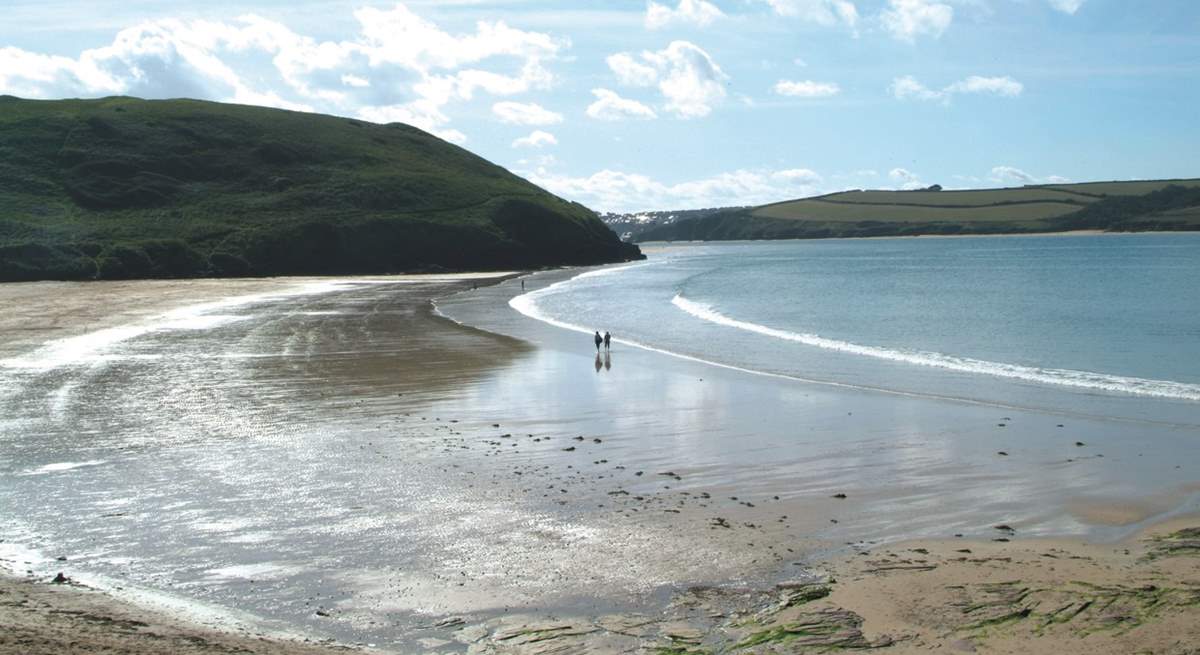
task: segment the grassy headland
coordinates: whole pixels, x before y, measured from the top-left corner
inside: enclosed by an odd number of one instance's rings
[[[633,237],[639,241],[666,240],[714,240],[897,236],[932,234],[997,234],[1049,232],[1086,229],[1114,231],[1200,230],[1200,179],[1043,185],[998,189],[947,191],[933,189],[914,191],[849,191],[755,207],[708,211],[704,216],[647,227]]]
[[[376,273],[445,269],[476,270],[610,262],[641,257],[635,246],[621,243],[590,209],[555,196],[480,157],[406,124],[379,125],[347,118],[190,100],[149,101],[123,97],[89,100],[31,101],[0,95],[0,280]]]

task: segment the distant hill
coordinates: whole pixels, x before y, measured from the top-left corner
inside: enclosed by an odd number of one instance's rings
[[[643,232],[662,226],[703,217],[715,213],[749,209],[749,207],[723,207],[689,210],[649,211],[630,213],[607,212],[600,214],[600,219],[625,241],[637,241]]]
[[[379,125],[346,118],[190,100],[149,101],[123,97],[94,100],[31,101],[0,95],[0,280],[133,278],[148,277],[379,273],[425,270],[500,269],[611,262],[642,257],[634,245],[621,243],[590,209],[557,197],[465,150],[405,124]]]
[[[712,240],[900,236],[931,234],[988,234],[1031,233],[1086,229],[1123,231],[1200,230],[1200,179],[1041,185],[999,189],[946,191],[933,188],[916,191],[850,191],[748,208],[709,211],[696,218],[645,227],[634,237],[636,241],[675,240]]]

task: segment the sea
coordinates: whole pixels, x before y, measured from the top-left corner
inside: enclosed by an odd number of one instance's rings
[[[580,273],[512,298],[510,307],[529,317],[578,332],[608,331],[621,343],[758,374],[886,392],[1134,420],[1196,422],[1200,397],[1200,234],[1092,234],[1008,237],[914,238],[672,244],[650,244],[648,261]]]

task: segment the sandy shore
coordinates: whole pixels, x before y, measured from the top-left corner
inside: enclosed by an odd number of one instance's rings
[[[219,631],[179,620],[171,616],[141,608],[94,589],[72,583],[56,584],[46,581],[0,574],[0,653],[7,655],[47,655],[121,653],[176,655],[245,653],[259,655],[313,655],[348,652],[352,650],[330,644],[314,644],[268,637],[246,632]]]
[[[662,616],[622,614],[597,617],[586,621],[548,621],[504,620],[463,634],[462,641],[483,653],[625,652],[688,653],[816,653],[871,650],[886,653],[992,653],[1074,655],[1130,653],[1180,655],[1200,653],[1200,526],[1200,519],[1166,522],[1120,544],[1096,545],[1074,540],[1018,540],[1008,529],[993,541],[964,540],[916,541],[865,550],[821,564],[821,577],[784,582],[768,590],[731,587],[694,587],[677,595]]]
[[[889,653],[1017,653],[1066,655],[1108,653],[1183,655],[1200,652],[1200,519],[1165,522],[1123,543],[1099,545],[1074,540],[1020,539],[1001,528],[993,541],[961,540],[918,541],[864,549],[817,566],[821,576],[781,583],[772,588],[696,587],[677,594],[662,614],[621,614],[552,618],[517,615],[461,627],[447,640],[431,641],[429,652],[464,650],[474,653],[552,653],[601,652],[710,653],[811,652],[874,650]],[[206,653],[305,654],[347,652],[347,647],[282,640],[245,632],[216,631],[135,606],[84,586],[0,575],[0,653],[30,655],[69,653]]]
[[[614,369],[593,368],[591,353],[560,353],[445,323],[429,315],[427,292],[368,299],[363,317],[392,311],[372,344],[387,354],[316,347],[303,357],[268,356],[244,370],[251,397],[286,387],[291,403],[325,407],[316,415],[353,418],[345,435],[301,459],[307,440],[242,442],[233,462],[202,459],[213,447],[130,438],[88,450],[61,484],[79,484],[113,466],[138,474],[143,450],[150,472],[206,462],[232,466],[227,486],[245,480],[246,491],[279,477],[269,465],[284,453],[297,458],[279,469],[334,475],[334,461],[359,477],[313,490],[326,522],[336,526],[374,526],[342,544],[392,529],[381,517],[398,516],[397,542],[420,536],[419,516],[398,504],[420,479],[390,480],[427,469],[433,494],[413,507],[447,507],[462,515],[458,533],[431,521],[433,551],[415,556],[426,568],[380,566],[371,552],[322,569],[324,554],[280,556],[271,550],[295,543],[266,541],[279,526],[240,524],[238,497],[189,521],[162,511],[138,511],[138,498],[108,509],[112,519],[80,518],[114,553],[72,550],[66,573],[96,565],[122,574],[122,541],[142,534],[121,526],[137,517],[167,521],[163,535],[192,530],[221,557],[264,552],[263,561],[195,559],[193,578],[159,577],[173,593],[224,588],[229,605],[266,583],[278,599],[303,582],[326,594],[321,612],[295,601],[313,625],[368,631],[386,619],[397,633],[412,630],[405,613],[421,608],[429,627],[390,652],[550,653],[557,652],[815,652],[880,648],[887,652],[1154,653],[1176,655],[1200,652],[1200,520],[1172,520],[1118,542],[1029,538],[1020,513],[1006,514],[1003,503],[965,523],[920,528],[945,540],[869,544],[865,509],[903,493],[941,508],[977,493],[969,487],[937,488],[937,498],[893,484],[875,490],[858,470],[890,470],[865,455],[897,440],[884,409],[912,407],[908,401],[855,396],[850,402],[697,366],[663,367],[652,355],[617,350]],[[37,580],[0,578],[0,653],[329,652],[332,646],[263,638],[263,630],[200,625],[93,590],[49,583],[56,561],[38,567]],[[37,350],[47,341],[130,324],[153,324],[177,306],[247,294],[271,294],[321,279],[0,286],[0,302],[27,309],[0,317],[0,359]],[[921,436],[933,425],[983,424],[953,435],[963,452],[946,453],[948,467],[975,458],[980,488],[1005,491],[1011,465],[1050,472],[1050,487],[1078,478],[1104,480],[1104,468],[1151,461],[1151,443],[1123,455],[1120,441],[1106,441],[1104,455],[1086,458],[1053,418],[1017,417],[1003,432],[984,410],[967,407],[917,419],[906,430]],[[844,464],[828,455],[810,461],[786,450],[787,439],[756,441],[764,433],[790,434],[799,425],[842,439],[848,429],[879,436],[847,446]],[[1092,524],[1129,526],[1179,505],[1116,497],[1071,510]],[[69,442],[49,459],[0,457],[2,485],[54,489]],[[631,610],[628,598],[567,602],[566,591],[624,587],[641,605]],[[717,446],[733,439],[761,454],[732,469]],[[778,416],[744,420],[733,408],[771,397]],[[179,480],[146,479],[147,486],[121,492],[168,494]],[[928,454],[925,438],[907,437],[900,454]],[[665,413],[658,388],[673,390],[682,401]],[[547,388],[582,388],[588,393],[554,396],[533,384],[541,379]],[[369,485],[379,493],[335,497],[330,492]],[[915,481],[937,467],[914,458]],[[1038,429],[1062,442],[1044,453]],[[330,590],[313,582],[349,570]],[[767,465],[786,455],[798,463],[768,472]],[[326,307],[313,305],[306,321],[326,320]],[[564,599],[544,600],[546,588],[562,587]],[[270,431],[274,423],[249,425],[247,435]],[[895,515],[895,530],[922,517]],[[620,412],[600,411],[609,392]],[[997,456],[996,432],[1011,455]],[[240,381],[222,370],[220,385]],[[544,421],[562,420],[548,437]],[[323,441],[338,436],[317,424]],[[23,577],[23,565],[0,562]],[[40,412],[40,395],[26,405]],[[583,424],[567,422],[593,411]]]

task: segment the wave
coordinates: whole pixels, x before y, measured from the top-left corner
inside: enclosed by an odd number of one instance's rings
[[[1140,378],[1066,369],[1033,367],[923,351],[905,351],[842,341],[808,333],[798,333],[731,318],[707,305],[676,295],[672,300],[673,305],[692,316],[716,324],[823,349],[896,362],[1037,383],[1129,394],[1195,401],[1200,401],[1200,385],[1172,381]]]
[[[592,330],[586,327],[557,320],[545,314],[537,304],[537,298],[552,294],[562,287],[579,280],[613,274],[650,265],[656,262],[643,262],[634,264],[604,268],[584,272],[567,279],[554,283],[542,288],[513,297],[508,302],[509,306],[525,316],[550,324],[563,329],[592,334]],[[626,340],[617,342],[644,348],[649,347]]]

